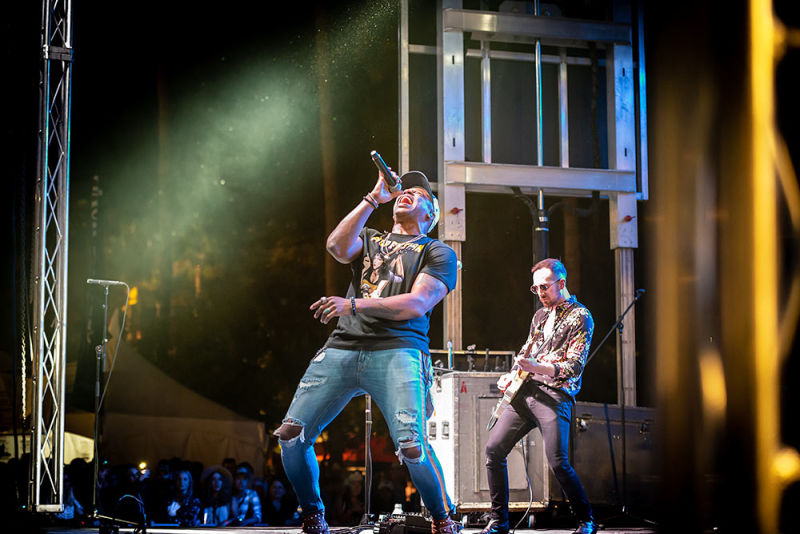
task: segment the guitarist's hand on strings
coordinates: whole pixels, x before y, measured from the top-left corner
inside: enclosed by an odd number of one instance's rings
[[[515,360],[515,366],[524,371],[530,373],[545,375],[551,377],[555,376],[555,369],[553,365],[548,363],[541,363],[529,358],[526,358],[522,356],[518,356]]]
[[[500,391],[503,392],[505,391],[513,379],[517,372],[511,371],[500,376],[497,381],[497,385]]]

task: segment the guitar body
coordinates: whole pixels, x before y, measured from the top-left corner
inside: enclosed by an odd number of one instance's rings
[[[487,431],[491,429],[505,410],[510,404],[518,392],[524,382],[531,373],[519,369],[514,372],[513,378],[503,393],[503,397],[498,402],[494,409],[487,425]]]

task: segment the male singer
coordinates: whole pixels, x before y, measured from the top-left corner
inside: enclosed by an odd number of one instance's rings
[[[278,433],[285,470],[303,509],[303,532],[310,534],[329,534],[318,484],[319,468],[313,448],[317,436],[341,411],[351,398],[366,393],[372,396],[386,419],[400,462],[407,465],[413,482],[433,518],[432,534],[457,534],[459,525],[448,517],[454,508],[446,492],[440,464],[427,442],[425,422],[430,413],[429,387],[432,381],[432,369],[427,336],[431,311],[456,285],[457,265],[456,254],[450,247],[426,235],[435,225],[439,217],[438,202],[424,173],[412,171],[400,177],[402,190],[391,190],[385,181],[396,182],[396,174],[386,178],[381,172],[372,191],[342,220],[328,237],[327,250],[339,262],[350,266],[352,278],[346,297],[323,296],[309,307],[324,325],[338,317],[337,327],[310,363],[300,383]],[[368,218],[379,206],[394,199],[391,232],[382,232],[365,227]]]

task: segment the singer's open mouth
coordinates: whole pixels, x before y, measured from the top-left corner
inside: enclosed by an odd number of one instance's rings
[[[403,196],[399,199],[398,204],[403,205],[413,205],[413,199],[412,199],[408,196]]]

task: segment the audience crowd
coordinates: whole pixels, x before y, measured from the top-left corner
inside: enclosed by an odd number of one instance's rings
[[[301,512],[291,486],[281,473],[258,476],[250,464],[226,457],[219,465],[205,467],[200,463],[173,458],[161,460],[153,469],[145,465],[109,465],[102,462],[98,469],[96,506],[92,504],[93,464],[80,459],[74,460],[64,468],[64,511],[52,517],[55,521],[76,526],[98,524],[91,514],[95,506],[100,515],[140,524],[145,518],[148,525],[207,526],[301,526]],[[322,464],[320,483],[328,521],[332,525],[357,525],[366,511],[364,495],[364,477],[360,471],[345,468],[337,464]],[[404,468],[398,463],[375,471],[370,502],[370,512],[376,515],[389,514],[401,507],[407,512],[420,512],[420,502]],[[28,456],[18,460],[13,458],[7,463],[0,463],[0,497],[6,506],[15,503],[15,510],[5,510],[12,513],[24,509],[27,500]]]

